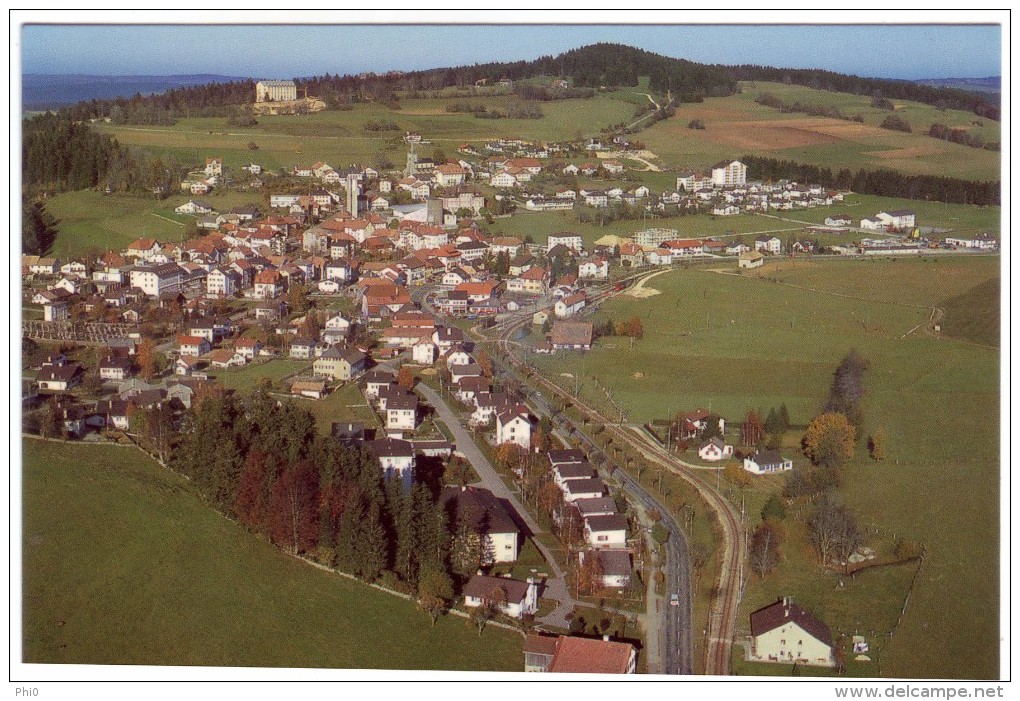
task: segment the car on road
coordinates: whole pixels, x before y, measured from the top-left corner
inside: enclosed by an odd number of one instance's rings
[[[679,597],[678,593],[672,593],[670,599],[670,605],[673,606],[679,606]]]

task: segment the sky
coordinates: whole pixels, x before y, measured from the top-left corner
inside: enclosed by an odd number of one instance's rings
[[[791,68],[819,68],[870,77],[907,79],[992,76],[1001,74],[1001,28],[997,25],[724,25],[586,25],[459,25],[298,25],[81,25],[25,24],[21,28],[22,73],[116,75],[162,75],[202,73],[256,78],[295,78],[315,75],[406,70],[536,58],[597,42],[623,43],[657,53],[704,63],[750,63]],[[53,22],[64,15],[45,15],[36,21]]]

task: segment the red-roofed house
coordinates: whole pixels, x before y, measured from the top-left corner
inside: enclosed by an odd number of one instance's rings
[[[180,355],[197,356],[203,355],[211,350],[211,346],[209,342],[205,337],[188,335],[179,335],[177,339]]]
[[[541,635],[529,635],[524,643],[525,663],[525,672],[579,673],[596,674],[636,674],[636,651],[633,644],[611,641],[605,636],[601,639],[593,639],[565,636],[554,637]]]

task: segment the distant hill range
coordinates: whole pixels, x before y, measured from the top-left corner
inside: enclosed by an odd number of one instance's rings
[[[946,108],[966,110],[991,119],[999,119],[998,97],[994,93],[924,85],[914,81],[875,79],[811,69],[792,69],[755,65],[707,65],[657,54],[629,46],[601,43],[527,61],[501,62],[381,74],[325,75],[296,79],[298,92],[318,97],[329,107],[346,107],[356,102],[378,102],[398,109],[400,97],[451,87],[508,84],[522,101],[543,101],[594,94],[595,90],[638,86],[640,77],[647,77],[649,92],[670,98],[674,104],[732,95],[740,91],[739,81],[772,81],[858,95],[873,95],[877,92],[891,100],[913,100]],[[90,93],[68,109],[67,117],[78,120],[111,115],[116,105],[121,123],[171,123],[179,116],[230,116],[253,101],[255,82],[250,79],[232,79],[221,76],[167,76],[144,84],[144,90],[111,80],[109,87],[116,95],[96,103],[82,104],[84,99],[93,100],[102,82],[85,86]],[[569,89],[536,85],[528,81],[566,78]],[[75,101],[70,88],[82,89],[82,80],[65,84],[64,104]],[[146,92],[150,95],[126,105],[125,96]],[[25,95],[26,104],[42,104],[45,100]],[[189,80],[194,82],[160,85],[158,81]]]
[[[1001,76],[992,76],[994,77],[974,78],[960,78],[926,79],[913,81],[920,85],[949,88],[962,90],[979,93],[1001,93]]]
[[[111,100],[119,98],[130,98],[137,94],[144,96],[160,93],[176,88],[236,81],[244,78],[209,74],[199,74],[156,76],[135,75],[131,76],[104,76],[80,74],[63,75],[23,74],[22,79],[22,92],[23,110],[34,111],[53,109],[93,100]]]

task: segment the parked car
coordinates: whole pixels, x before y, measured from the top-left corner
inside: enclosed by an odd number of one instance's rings
[[[673,606],[679,606],[679,597],[678,593],[672,593],[670,599],[670,605]]]

